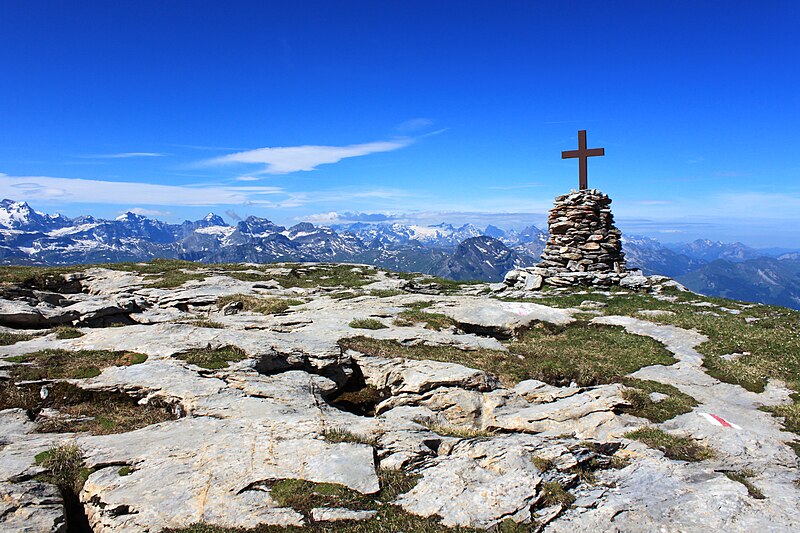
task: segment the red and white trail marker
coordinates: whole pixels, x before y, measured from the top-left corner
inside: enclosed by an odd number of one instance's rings
[[[710,423],[719,427],[732,428],[737,430],[741,430],[741,427],[717,415],[708,413],[698,413],[702,416]]]

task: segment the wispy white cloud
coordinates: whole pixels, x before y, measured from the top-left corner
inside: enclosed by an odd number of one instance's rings
[[[126,152],[122,153],[100,154],[78,156],[87,159],[121,159],[125,158],[148,157],[164,157],[170,154],[153,152]]]
[[[414,132],[425,129],[433,125],[434,121],[428,118],[420,117],[421,118],[416,118],[405,121],[395,126],[395,130],[408,133]]]
[[[138,182],[124,182],[39,176],[12,176],[0,173],[0,196],[15,199],[56,201],[66,203],[97,203],[117,205],[134,204],[179,206],[240,204],[250,202],[266,201],[263,197],[285,194],[283,188],[273,187],[241,187],[211,186],[196,187],[173,185],[166,185]]]
[[[149,209],[140,207],[136,207],[127,209],[120,211],[120,215],[126,212],[130,212],[138,215],[147,216],[166,217],[172,214],[170,211],[166,211],[153,209]]]
[[[406,138],[390,141],[382,141],[344,146],[326,146],[310,145],[286,147],[269,147],[235,153],[202,161],[201,166],[215,166],[235,164],[265,164],[266,168],[259,173],[268,174],[285,174],[300,171],[313,171],[320,165],[336,163],[346,158],[358,157],[376,153],[393,151],[410,145],[414,139]]]

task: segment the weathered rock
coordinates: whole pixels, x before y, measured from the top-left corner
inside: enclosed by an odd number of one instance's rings
[[[558,325],[565,325],[574,321],[569,312],[563,310],[528,302],[504,302],[493,300],[479,302],[475,301],[460,301],[450,305],[433,307],[432,310],[443,313],[451,318],[465,331],[490,335],[501,338],[508,338],[514,335],[517,331],[528,327],[535,322],[546,322]]]
[[[442,524],[448,526],[475,526],[485,528],[494,525],[506,517],[512,517],[516,521],[530,520],[530,508],[536,498],[541,476],[530,458],[529,451],[522,445],[514,446],[516,439],[498,437],[493,439],[483,439],[464,441],[456,445],[447,456],[438,457],[420,471],[423,477],[413,489],[399,498],[398,503],[409,512],[424,516],[438,515],[442,517]]]
[[[468,390],[487,391],[500,387],[497,378],[483,371],[472,369],[459,364],[426,360],[392,359],[367,356],[351,350],[348,355],[356,361],[367,383],[378,389],[389,389],[393,395],[408,393],[420,394],[439,387],[453,386]]]
[[[400,295],[380,298],[367,294],[342,301],[322,295],[338,289],[301,288],[306,303],[277,316],[244,312],[227,316],[216,308],[217,297],[230,293],[286,297],[290,290],[217,276],[172,290],[148,288],[136,273],[93,269],[77,283],[85,292],[8,291],[0,303],[22,304],[29,315],[65,316],[76,322],[128,315],[141,324],[117,328],[83,328],[84,336],[67,340],[48,334],[0,348],[0,366],[8,380],[7,357],[50,348],[136,351],[150,356],[143,364],[106,368],[98,377],[74,381],[78,386],[170,403],[187,416],[122,434],[105,435],[38,433],[23,409],[0,410],[0,531],[60,531],[64,518],[57,490],[34,479],[44,468],[34,463],[34,455],[65,442],[79,445],[92,472],[80,496],[95,532],[157,531],[201,521],[217,526],[249,528],[265,524],[307,526],[308,517],[293,509],[279,507],[269,492],[275,481],[288,478],[339,484],[369,495],[378,490],[377,465],[422,475],[419,484],[396,501],[407,511],[424,516],[441,515],[444,524],[488,528],[506,519],[536,523],[550,531],[619,531],[796,530],[800,491],[795,484],[797,459],[788,443],[796,437],[782,430],[780,420],[758,408],[790,402],[790,390],[774,381],[760,395],[706,375],[697,346],[706,338],[695,332],[629,317],[597,317],[593,323],[620,325],[631,333],[655,338],[677,357],[676,365],[644,367],[632,376],[672,384],[699,401],[696,409],[658,425],[670,433],[689,436],[714,448],[716,458],[698,463],[680,462],[622,436],[645,421],[619,411],[625,404],[620,385],[558,387],[530,379],[505,389],[487,372],[454,363],[376,357],[340,350],[339,339],[360,335],[416,346],[444,346],[465,350],[507,350],[499,338],[541,321],[563,325],[571,323],[571,311],[524,303],[502,302],[478,295],[481,285],[469,295]],[[572,224],[571,241],[557,249],[562,253],[585,253],[584,268],[605,260],[618,245],[618,234],[593,232],[589,226],[611,213],[594,200],[555,221]],[[566,285],[608,286],[636,273],[557,271],[566,265],[553,260],[552,268],[540,266],[507,274],[504,294],[536,285],[536,276]],[[409,305],[432,304],[426,310],[451,316],[460,326],[433,331],[420,324],[376,330],[351,329],[354,318],[378,318],[387,325]],[[192,365],[174,356],[185,349],[232,345],[243,349],[247,358],[215,371]],[[372,401],[376,416],[358,416],[334,399],[344,385],[349,391],[367,384],[379,390],[363,389],[364,401]],[[372,511],[316,507],[310,519],[323,522],[375,518]],[[577,498],[570,508],[543,500],[542,483],[558,483]],[[752,470],[751,481],[767,498],[759,501],[723,472]],[[406,282],[375,275],[373,288],[392,289]],[[630,461],[625,469],[608,468],[613,453]],[[653,291],[670,283],[668,279],[649,277],[647,289]],[[186,324],[201,318],[222,324],[223,329]],[[697,305],[699,309],[721,314],[736,310]],[[713,424],[711,413],[730,422],[730,428]],[[331,442],[334,429],[344,433],[346,442]],[[593,470],[594,483],[581,481],[585,470]],[[580,243],[598,243],[602,250],[581,249]],[[665,402],[664,394],[652,393],[651,400]]]
[[[367,520],[375,516],[378,511],[370,510],[355,510],[343,508],[316,508],[311,511],[312,519],[317,522],[353,521],[358,521]]]
[[[63,501],[58,489],[52,485],[32,480],[30,481],[20,481],[12,483],[0,482],[0,531],[23,533],[61,533],[66,532],[66,520],[63,507]]]

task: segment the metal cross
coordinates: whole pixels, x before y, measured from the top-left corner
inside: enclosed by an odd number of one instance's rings
[[[562,151],[562,159],[575,158],[579,158],[579,186],[580,190],[584,190],[588,188],[587,168],[587,158],[593,156],[604,156],[604,148],[587,149],[586,130],[580,130],[578,133],[578,142],[579,146],[577,150]]]

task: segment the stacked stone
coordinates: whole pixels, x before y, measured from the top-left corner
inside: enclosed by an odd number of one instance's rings
[[[550,236],[543,253],[540,265],[561,272],[615,272],[620,273],[625,271],[624,255],[622,251],[621,233],[614,225],[610,206],[611,198],[596,189],[583,190],[560,196],[555,199],[555,206],[550,210],[548,220]]]
[[[507,285],[518,284],[524,280],[525,289],[538,289],[543,284],[558,286],[587,285],[594,286],[607,286],[618,284],[627,274],[621,240],[621,231],[614,226],[610,205],[612,200],[606,195],[595,189],[575,191],[556,198],[554,207],[550,210],[548,220],[550,236],[538,264],[516,274],[508,273],[517,279],[506,280]]]

